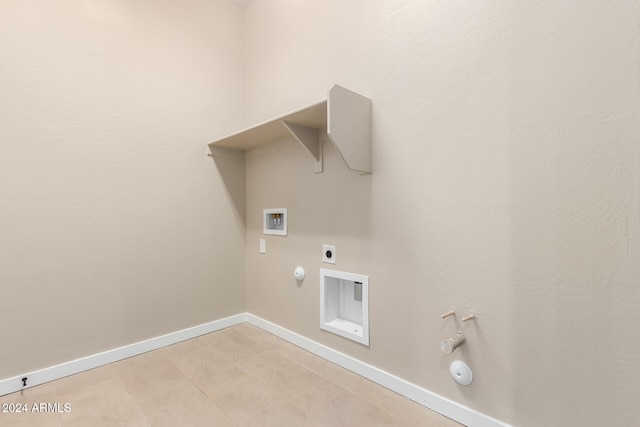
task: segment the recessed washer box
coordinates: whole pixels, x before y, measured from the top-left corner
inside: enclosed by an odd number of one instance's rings
[[[357,274],[325,269],[320,269],[320,328],[367,346],[369,345],[368,287],[368,276]]]
[[[287,208],[280,208],[278,209],[263,209],[263,234],[278,235],[287,236]]]

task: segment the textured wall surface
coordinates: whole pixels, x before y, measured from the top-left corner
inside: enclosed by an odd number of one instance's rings
[[[212,160],[205,156],[205,146],[214,136],[234,130],[242,124],[242,9],[226,0],[191,0],[176,2],[132,1],[6,1],[0,2],[0,321],[4,325],[0,350],[0,378],[6,378],[192,326],[244,311],[244,205],[231,203],[233,188],[225,185]]]
[[[624,426],[640,424],[638,396],[640,337],[637,325],[640,275],[639,13],[637,1],[517,2],[401,0],[255,0],[243,10],[226,0],[146,1],[1,1],[0,5],[0,319],[3,325],[0,379],[242,312],[246,310],[491,416],[519,426]],[[349,173],[333,146],[325,142],[325,173],[316,175],[308,155],[290,140],[249,153],[245,167],[228,159],[214,163],[203,155],[205,144],[214,138],[315,101],[335,82],[373,98],[373,175]],[[322,243],[337,245],[336,269],[369,275],[371,342],[369,349],[319,329],[319,273]],[[474,368],[474,384],[464,388],[453,383],[447,369],[452,357],[440,353],[438,343],[462,328],[469,341],[454,354]],[[267,236],[267,254],[258,254],[262,208],[288,207],[289,236]],[[454,306],[460,314],[477,313],[476,322],[462,326],[459,317],[443,320],[438,316]],[[296,265],[304,265],[308,278],[298,285],[291,274]]]
[[[636,404],[640,339],[636,318],[639,306],[639,231],[640,153],[638,117],[640,35],[638,1],[566,2],[321,1],[254,0],[245,10],[246,116],[249,124],[295,109],[322,97],[334,82],[373,98],[373,175],[361,176],[348,172],[334,149],[326,143],[325,173],[316,175],[306,153],[294,144],[259,150],[247,158],[247,289],[248,311],[494,417],[519,426],[623,426],[640,424],[640,409]],[[371,342],[370,349],[320,330],[318,284],[322,243],[337,245],[336,269],[369,275]],[[466,331],[467,343],[456,355],[474,368],[474,383],[467,388],[456,386],[446,370],[453,357],[440,353],[438,343],[459,329]],[[262,208],[288,207],[289,237],[267,236],[267,254],[258,254]],[[477,312],[477,321],[463,326],[458,319],[441,320],[438,315],[454,307],[462,314]],[[300,286],[291,275],[295,265],[304,265],[308,277]]]

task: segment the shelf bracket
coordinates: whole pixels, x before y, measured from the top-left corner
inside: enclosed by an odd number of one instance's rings
[[[321,173],[323,170],[323,157],[322,144],[320,130],[318,129],[292,123],[282,120],[281,122],[285,127],[293,136],[314,158],[316,162],[315,173]]]
[[[221,147],[211,144],[208,145],[210,153],[208,156],[216,158],[218,157],[221,158],[244,159],[244,153],[243,151],[226,147]]]
[[[341,155],[349,169],[364,174],[372,174],[372,104],[370,99],[335,84],[328,93],[328,103],[327,134]]]

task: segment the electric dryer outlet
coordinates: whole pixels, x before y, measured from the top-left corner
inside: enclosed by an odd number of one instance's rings
[[[336,247],[333,245],[323,245],[322,248],[323,263],[335,264],[336,262]]]

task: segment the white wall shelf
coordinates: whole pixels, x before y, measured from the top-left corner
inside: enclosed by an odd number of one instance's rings
[[[322,142],[325,130],[328,137],[336,147],[349,169],[365,174],[370,174],[372,170],[371,131],[372,125],[370,99],[335,84],[328,92],[327,98],[300,109],[250,127],[217,140],[208,145],[213,156],[228,156],[231,152],[243,152],[267,143],[278,141],[293,136],[316,161],[316,172],[322,172]]]

